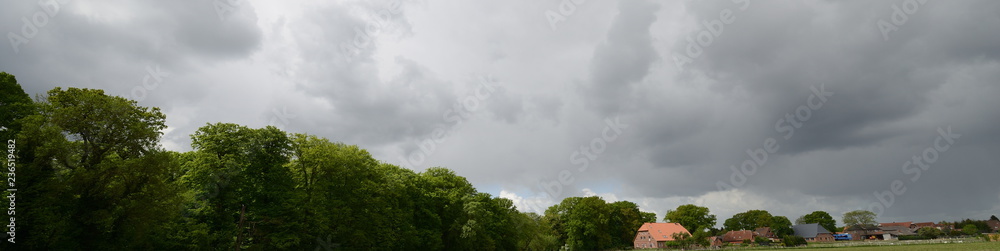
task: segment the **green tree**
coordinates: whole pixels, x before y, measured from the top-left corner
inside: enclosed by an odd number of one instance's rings
[[[991,215],[990,220],[991,221],[1000,221],[996,215]]]
[[[817,223],[821,226],[828,231],[833,232],[837,232],[836,221],[830,214],[824,211],[815,211],[811,213],[803,216],[799,218],[796,223],[799,224],[806,224]]]
[[[929,239],[934,239],[944,234],[942,230],[932,227],[924,227],[917,230],[917,234],[922,237]]]
[[[774,216],[771,221],[770,227],[773,233],[778,236],[781,237],[794,234],[792,227],[792,223],[787,217],[783,216]]]
[[[442,245],[439,222],[436,214],[421,215],[433,205],[425,192],[417,190],[424,180],[410,170],[387,164],[378,163],[368,152],[355,146],[332,142],[326,139],[304,134],[292,134],[291,139],[291,161],[287,165],[295,184],[295,204],[300,212],[295,221],[303,224],[302,231],[294,231],[305,237],[306,244],[303,248],[312,249],[313,240],[320,239],[322,243],[350,249],[368,249],[373,248],[402,249],[406,247],[434,248],[426,245]],[[493,209],[491,205],[483,205],[480,209]],[[396,240],[390,243],[384,243],[386,238]]]
[[[772,226],[773,216],[768,212],[764,210],[749,210],[749,211],[737,214],[724,222],[724,227],[728,230],[753,230],[762,227],[768,227]]]
[[[971,224],[967,224],[969,225],[965,225],[962,229],[962,232],[966,235],[976,235],[980,233],[978,228],[975,225]]]
[[[135,101],[106,95],[100,90],[70,88],[65,90],[56,88],[47,92],[48,96],[37,104],[39,113],[22,118],[23,127],[18,141],[31,142],[23,146],[22,172],[18,172],[20,184],[30,184],[31,188],[21,188],[39,200],[25,203],[23,209],[32,212],[21,217],[29,227],[20,229],[19,236],[24,237],[29,249],[80,249],[93,250],[116,249],[150,249],[159,243],[159,235],[170,231],[163,229],[177,213],[181,193],[173,181],[178,165],[173,160],[174,154],[158,149],[158,142],[164,128],[164,115],[156,108],[139,107]]]
[[[553,229],[558,232],[561,242],[566,243],[572,250],[598,250],[611,248],[611,244],[612,236],[608,226],[610,211],[608,205],[599,197],[593,196],[591,197],[572,197],[564,199],[560,204],[552,206],[546,210],[546,216],[553,224]]]
[[[217,123],[201,127],[192,137],[192,147],[198,152],[185,168],[191,172],[185,181],[190,187],[199,191],[199,196],[204,202],[203,215],[214,228],[213,246],[217,248],[229,247],[236,245],[247,248],[253,247],[268,248],[290,248],[302,244],[296,229],[302,228],[295,219],[301,208],[287,208],[283,206],[293,203],[295,182],[290,171],[286,166],[290,161],[291,141],[286,133],[274,127],[252,129],[235,124]],[[231,241],[234,236],[237,242]]]
[[[424,213],[437,220],[429,224],[438,226],[438,234],[443,249],[457,249],[463,245],[462,230],[467,220],[465,204],[466,198],[477,194],[477,192],[465,178],[457,175],[449,169],[437,167],[433,167],[420,174],[421,179],[420,188],[429,202],[427,206],[431,211]]]
[[[691,236],[691,243],[698,246],[703,247],[709,247],[711,243],[709,242],[709,238],[713,236],[712,232],[708,229],[696,229]]]
[[[992,228],[989,225],[986,220],[982,220],[964,219],[964,220],[957,222],[956,221],[954,225],[957,227],[962,225],[964,229],[964,226],[969,225],[973,225],[979,230],[988,230]]]
[[[520,213],[516,221],[518,222],[518,244],[519,250],[554,250],[559,248],[558,238],[550,232],[550,227],[544,224],[542,216],[530,212],[525,213]]]
[[[30,115],[35,114],[34,103],[29,96],[22,88],[14,76],[4,72],[0,72],[0,112],[0,139],[6,142],[6,140],[15,139],[16,135],[21,131],[21,126],[19,120]]]
[[[869,229],[873,228],[878,224],[876,220],[876,214],[870,211],[862,210],[856,210],[854,211],[848,212],[843,215],[844,224],[851,228],[860,228]]]
[[[688,233],[679,232],[671,234],[671,236],[674,240],[672,244],[670,246],[674,247],[683,248],[687,248],[692,246],[695,245],[694,241],[696,240]]]
[[[677,223],[681,225],[690,232],[692,232],[700,228],[705,229],[715,226],[716,222],[716,216],[710,214],[708,207],[702,207],[691,204],[682,205],[673,210],[669,210],[664,217],[664,222]]]
[[[767,238],[761,236],[757,236],[755,237],[754,238],[754,243],[758,245],[770,245],[771,243],[771,241]]]
[[[656,223],[657,220],[656,215],[655,213],[651,212],[640,212],[641,216],[641,221],[644,223]]]
[[[612,237],[612,247],[618,248],[625,247],[631,247],[638,230],[643,224],[642,213],[635,203],[627,201],[620,201],[607,204],[611,213],[609,219],[609,225]]]
[[[789,247],[802,246],[807,245],[807,241],[802,237],[791,235],[783,238],[782,242],[783,242],[784,246]]]

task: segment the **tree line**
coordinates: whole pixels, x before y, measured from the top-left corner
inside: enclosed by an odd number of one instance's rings
[[[564,246],[587,250],[629,246],[641,222],[655,222],[655,215],[639,211],[635,203],[624,201],[608,203],[597,197],[570,198],[548,209],[544,215],[518,211],[511,200],[477,191],[467,179],[446,168],[434,167],[419,173],[374,159],[365,149],[312,135],[286,132],[274,127],[253,128],[231,123],[206,124],[192,135],[191,152],[166,151],[159,143],[166,117],[157,107],[140,107],[136,101],[109,95],[98,89],[56,88],[32,100],[10,74],[0,73],[1,138],[15,140],[16,183],[4,183],[2,189],[17,188],[15,236],[0,246],[3,250],[118,250],[141,249],[170,250],[279,250],[556,250]]]

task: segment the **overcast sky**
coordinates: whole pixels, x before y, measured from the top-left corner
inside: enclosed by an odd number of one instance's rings
[[[816,210],[826,210],[839,220],[842,213],[857,209],[876,210],[881,222],[983,219],[1000,212],[1000,8],[1000,1],[661,1],[273,1],[225,0],[145,1],[2,1],[0,28],[6,38],[0,48],[0,70],[13,74],[32,96],[57,87],[99,88],[162,109],[167,116],[163,147],[174,151],[190,151],[190,134],[207,123],[228,122],[255,127],[276,126],[290,132],[307,133],[367,148],[377,159],[420,171],[433,166],[447,167],[468,178],[480,191],[513,199],[522,210],[542,210],[566,197],[597,194],[608,200],[631,200],[662,218],[665,211],[687,203],[708,206],[721,222],[736,213],[758,208],[793,219]]]

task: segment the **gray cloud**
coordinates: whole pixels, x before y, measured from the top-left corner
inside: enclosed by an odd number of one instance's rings
[[[982,1],[927,2],[884,38],[877,24],[880,20],[892,22],[893,5],[902,6],[905,0],[854,2],[804,1],[754,1],[743,10],[740,1],[647,2],[643,1],[584,1],[553,30],[544,13],[558,9],[562,1],[482,2],[345,1],[286,4],[263,1],[241,1],[220,15],[212,1],[99,3],[68,1],[16,52],[8,39],[0,48],[0,70],[14,74],[29,93],[42,93],[56,86],[98,88],[132,97],[137,89],[146,94],[140,105],[163,107],[169,118],[163,147],[181,151],[189,149],[188,135],[205,123],[232,122],[257,127],[275,125],[291,132],[304,132],[362,146],[382,160],[399,165],[439,129],[449,132],[415,169],[441,165],[455,170],[486,192],[520,196],[521,200],[554,203],[537,184],[556,180],[560,170],[573,170],[574,181],[562,187],[566,196],[594,193],[638,202],[644,209],[663,212],[685,202],[709,205],[722,219],[747,209],[766,209],[791,218],[816,210],[827,210],[835,215],[879,201],[874,194],[887,189],[894,180],[906,181],[907,193],[899,195],[879,219],[929,221],[987,217],[1000,211],[1000,190],[995,185],[999,132],[1000,33],[993,31],[999,24],[1000,2]],[[738,190],[717,192],[717,181],[729,181],[733,171],[768,138],[775,138],[780,147]],[[571,154],[601,136],[605,118],[617,118],[630,126],[582,172],[570,159]],[[938,128],[950,127],[962,136],[915,181],[901,166],[933,145]],[[0,14],[0,33],[20,34],[25,18],[45,11],[34,2],[4,1]],[[686,54],[689,44],[727,9],[734,18],[691,62],[678,69],[674,57]],[[807,103],[819,87],[835,93],[788,137],[774,125]],[[456,122],[451,115],[470,97],[476,97],[480,76],[493,76],[502,86]],[[151,68],[167,73],[156,86],[142,83]]]

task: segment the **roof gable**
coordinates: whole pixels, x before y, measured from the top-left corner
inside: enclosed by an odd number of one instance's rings
[[[909,228],[912,224],[912,222],[895,222],[891,223],[880,223],[880,226],[885,227],[890,227],[894,226],[905,227]]]
[[[676,233],[685,233],[690,234],[684,227],[677,223],[644,223],[639,229],[637,235],[642,232],[648,232],[652,238],[658,242],[661,241],[674,241],[672,235]]]
[[[810,224],[801,224],[793,226],[794,235],[805,238],[815,238],[817,235],[826,233],[827,234],[832,233],[821,226],[817,223],[812,223]]]
[[[750,239],[752,240],[754,235],[752,230],[741,230],[739,231],[730,231],[723,235],[722,238],[724,242],[736,242],[745,240]]]

